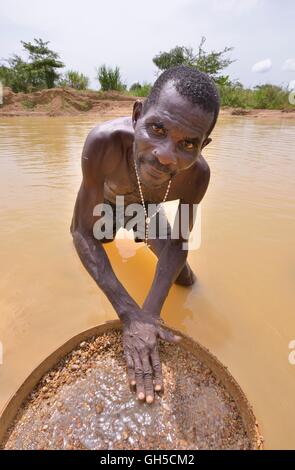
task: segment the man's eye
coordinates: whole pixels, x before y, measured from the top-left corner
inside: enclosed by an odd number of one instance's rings
[[[154,133],[158,134],[159,135],[165,135],[165,129],[162,127],[155,124],[152,124],[151,127]]]
[[[188,141],[184,141],[183,140],[182,145],[186,150],[193,150],[195,148],[195,144],[192,142]]]

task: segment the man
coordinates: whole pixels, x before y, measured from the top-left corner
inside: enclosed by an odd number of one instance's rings
[[[152,403],[154,399],[154,392],[163,389],[162,376],[157,341],[158,337],[173,342],[179,339],[162,328],[159,321],[161,309],[173,282],[183,286],[191,286],[196,279],[187,261],[187,251],[183,245],[193,226],[193,207],[201,201],[207,189],[211,170],[201,154],[202,149],[212,141],[209,136],[216,123],[219,111],[219,97],[215,85],[207,75],[187,66],[178,66],[169,69],[160,75],[144,103],[137,100],[134,104],[132,118],[121,118],[106,122],[94,128],[87,137],[82,154],[82,166],[83,178],[76,202],[71,227],[74,244],[84,266],[111,302],[123,325],[123,344],[130,386],[136,386],[137,399]],[[124,206],[134,203],[142,204],[146,211],[148,203],[160,203],[164,200],[180,200],[179,211],[182,204],[189,205],[189,230],[186,237],[180,233],[178,238],[169,236],[165,239],[158,237],[150,237],[146,229],[143,236],[158,259],[154,280],[142,307],[139,306],[116,277],[103,246],[105,242],[111,241],[113,237],[95,237],[94,227],[102,218],[93,210],[97,205],[105,203],[114,209],[117,195],[124,196]],[[112,236],[118,229],[114,215],[112,221]],[[151,218],[145,214],[145,230]],[[160,220],[160,212],[155,216]]]

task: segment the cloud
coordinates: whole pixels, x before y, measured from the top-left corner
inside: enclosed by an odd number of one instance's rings
[[[269,58],[258,62],[253,65],[252,70],[253,72],[258,73],[264,73],[269,71],[272,67],[272,62]]]
[[[286,60],[283,65],[283,70],[288,71],[295,71],[295,60],[294,58],[290,58]]]

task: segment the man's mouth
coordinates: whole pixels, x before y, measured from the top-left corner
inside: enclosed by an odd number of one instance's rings
[[[146,172],[150,175],[156,177],[162,177],[166,175],[168,176],[167,172],[164,172],[159,170],[153,166],[152,165],[148,165]]]

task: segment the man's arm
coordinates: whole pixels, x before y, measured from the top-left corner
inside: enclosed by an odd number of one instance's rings
[[[187,235],[185,236],[180,235],[178,239],[162,239],[150,240],[154,253],[158,256],[158,260],[154,279],[150,290],[143,304],[143,309],[152,315],[159,316],[166,298],[172,285],[182,270],[185,266],[188,254],[188,250],[183,248],[184,242],[188,242],[189,235],[192,230],[194,223],[194,204],[199,204],[205,195],[210,179],[210,169],[206,161],[202,168],[199,179],[197,183],[196,190],[189,204],[189,223]],[[175,221],[181,228],[181,213],[180,206],[183,201],[180,201],[175,219]]]
[[[83,180],[76,201],[71,227],[71,232],[73,237],[73,241],[78,254],[85,268],[105,294],[113,306],[120,319],[132,316],[140,308],[137,303],[133,300],[116,276],[101,241],[94,238],[93,230],[94,223],[100,218],[93,216],[93,209],[98,204],[103,203],[104,199],[104,193],[103,195],[105,173],[111,170],[105,163],[113,150],[113,145],[109,140],[108,136],[98,134],[94,135],[90,133],[85,143],[82,156],[82,164]]]

